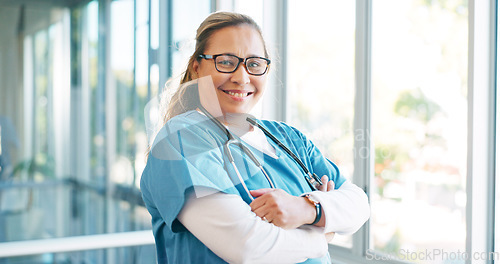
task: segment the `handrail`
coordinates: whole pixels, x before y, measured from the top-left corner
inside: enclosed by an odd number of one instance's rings
[[[62,238],[42,239],[38,240],[22,241],[8,242],[0,243],[0,258],[33,255],[48,253],[52,253],[93,250],[109,248],[146,245],[154,244],[154,238],[151,230],[146,230],[142,231],[137,231],[105,234],[67,237]]]

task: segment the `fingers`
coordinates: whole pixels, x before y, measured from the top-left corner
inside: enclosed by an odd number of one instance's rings
[[[274,216],[273,218],[273,213],[269,210],[270,209],[265,207],[261,207],[255,210],[252,210],[256,215],[264,221],[270,223],[272,223]]]
[[[333,181],[334,180],[329,180],[328,176],[326,175],[325,175],[321,177],[321,182],[324,184],[319,187],[319,189],[320,191],[327,192],[335,189],[335,185]]]
[[[266,205],[266,200],[261,198],[260,199],[258,198],[253,201],[250,205],[252,212],[253,212],[260,218],[264,221],[270,223],[272,223],[273,219],[273,215],[270,207]]]
[[[334,180],[330,180],[327,185],[327,190],[328,192],[334,190],[335,186],[334,182],[332,181]]]
[[[251,189],[250,194],[255,197],[257,198],[250,203],[251,210],[254,212],[259,208],[265,205],[266,201],[266,199],[258,198],[265,194],[269,193],[276,190],[277,189],[267,188],[262,188],[264,189],[252,190]],[[261,217],[265,215],[259,215]]]
[[[252,210],[258,217],[263,218],[267,216],[269,218],[269,217],[268,213],[269,213],[267,209],[263,207],[260,207],[254,210],[252,208]],[[267,219],[269,220],[271,219],[269,219]]]
[[[264,189],[250,190],[250,194],[254,197],[259,197],[265,194],[273,191],[275,189],[269,188],[262,188]]]
[[[326,192],[327,190],[327,184],[329,179],[327,175],[323,175],[321,178],[322,185],[319,188],[320,191]]]

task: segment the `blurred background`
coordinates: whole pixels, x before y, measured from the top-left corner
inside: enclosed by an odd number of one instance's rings
[[[480,88],[492,95],[480,102],[469,94],[473,86],[471,69],[481,70],[474,60],[472,43],[482,41],[471,34],[475,17],[481,15],[496,23],[496,0],[484,10],[466,0],[307,0],[0,0],[0,257],[0,263],[156,263],[149,214],[143,204],[139,187],[148,142],[144,110],[147,103],[161,92],[167,79],[176,80],[184,70],[189,56],[193,51],[196,28],[209,13],[222,9],[249,14],[261,25],[273,61],[266,95],[255,113],[263,118],[285,121],[301,130],[333,161],[338,164],[343,174],[367,192],[372,208],[371,220],[354,236],[336,236],[330,247],[334,263],[363,263],[377,255],[380,263],[469,263],[467,259],[441,255],[433,259],[409,258],[401,253],[440,249],[444,252],[474,252],[476,237],[494,252],[495,232],[495,200],[494,169],[482,174],[473,174],[474,160],[486,157],[486,168],[494,167],[495,147],[495,82]],[[142,242],[131,239],[123,247],[110,235],[102,248],[92,248],[79,237],[105,234],[141,234]],[[33,242],[34,247],[57,238],[75,238],[77,248],[33,253],[23,242]],[[489,107],[484,113],[487,130],[471,127],[472,108],[483,105]],[[486,154],[473,154],[472,135],[486,138]],[[478,214],[485,219],[485,231],[472,228]],[[487,199],[483,206],[472,207],[474,197],[483,193]],[[496,43],[485,56],[496,65]],[[496,72],[486,68],[487,77],[496,80]],[[6,245],[16,247],[21,253],[6,252]],[[470,6],[475,6],[476,16],[471,16]],[[472,188],[471,182],[477,182],[478,190]]]

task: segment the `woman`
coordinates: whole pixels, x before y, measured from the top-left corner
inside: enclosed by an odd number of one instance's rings
[[[190,59],[179,89],[172,97],[165,119],[166,123],[157,136],[149,154],[147,165],[140,180],[143,198],[151,215],[159,263],[330,263],[327,243],[334,232],[347,234],[356,232],[369,217],[369,208],[366,196],[363,191],[345,179],[334,164],[322,156],[318,149],[297,130],[283,123],[261,120],[251,123],[247,121],[248,113],[263,96],[270,62],[261,32],[257,24],[248,16],[226,12],[218,12],[210,15],[200,26],[197,32],[195,52]],[[305,165],[306,169],[323,176],[317,190],[313,191],[311,184],[304,180],[304,171],[278,144],[268,138],[257,124],[267,130],[295,154]],[[224,146],[229,139],[227,130],[253,152],[263,167],[261,171],[235,143],[229,147],[234,159],[234,166],[230,161]],[[218,116],[216,122],[211,116]],[[275,188],[269,188],[271,183]]]

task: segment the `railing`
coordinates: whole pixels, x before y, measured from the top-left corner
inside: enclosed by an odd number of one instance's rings
[[[137,231],[118,233],[68,237],[25,241],[21,241],[0,243],[0,258],[33,255],[48,253],[54,253],[91,250],[120,247],[150,245],[154,243],[154,238],[151,230],[145,230],[143,231]]]
[[[71,236],[59,238],[5,242],[0,242],[0,258],[14,257],[50,253],[55,253],[94,250],[112,248],[134,246],[150,245],[154,244],[154,238],[151,230],[145,230],[143,231],[136,231],[93,235],[79,236]],[[64,179],[48,180],[41,182],[34,182],[30,181],[24,182],[0,182],[0,192],[11,189],[38,189],[50,187],[68,186],[74,190],[86,190],[104,196],[106,192],[106,188],[87,183],[76,181],[68,177]],[[127,186],[115,185],[111,195],[115,199],[125,201],[131,204],[139,206],[144,206],[139,189],[132,186]],[[71,206],[78,206],[74,204]]]

